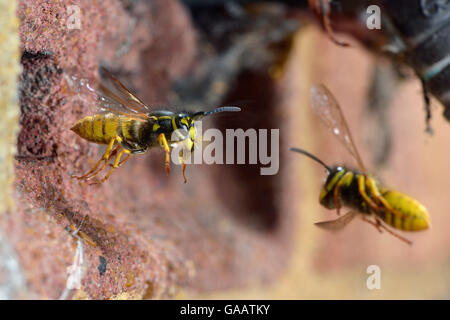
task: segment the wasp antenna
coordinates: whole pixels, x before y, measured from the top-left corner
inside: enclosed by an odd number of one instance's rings
[[[307,156],[308,157],[314,160],[319,163],[329,172],[331,172],[331,168],[327,165],[321,160],[315,156],[308,152],[302,149],[298,148],[290,148],[291,151],[297,152]]]
[[[212,115],[217,113],[226,112],[237,112],[241,111],[241,108],[233,106],[224,106],[215,109],[211,111],[203,112],[203,116],[207,116]]]

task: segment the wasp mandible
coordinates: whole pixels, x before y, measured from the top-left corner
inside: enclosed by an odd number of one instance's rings
[[[82,138],[98,144],[106,144],[107,148],[103,155],[93,168],[83,175],[73,177],[82,180],[89,180],[101,172],[112,158],[116,157],[109,172],[101,179],[99,183],[106,181],[115,169],[127,161],[132,154],[142,154],[152,147],[161,146],[165,152],[165,170],[170,174],[170,150],[181,143],[180,160],[184,182],[188,182],[185,176],[186,164],[184,160],[183,151],[193,151],[197,137],[196,123],[204,117],[223,112],[236,112],[242,110],[237,107],[228,106],[220,107],[210,111],[188,112],[190,111],[175,112],[167,110],[153,110],[134,95],[114,76],[104,68],[100,68],[100,73],[102,80],[96,89],[85,79],[81,79],[72,75],[68,80],[72,86],[80,90],[88,91],[97,95],[100,112],[86,117],[76,122],[71,129]]]
[[[327,170],[328,174],[319,198],[320,204],[329,209],[335,209],[340,216],[340,208],[344,206],[350,208],[350,211],[334,220],[315,223],[319,227],[330,230],[339,230],[346,226],[356,216],[360,216],[364,221],[373,225],[381,233],[383,229],[408,244],[413,244],[410,240],[404,238],[388,228],[383,223],[400,230],[407,231],[418,231],[430,228],[430,219],[427,209],[416,200],[400,192],[392,190],[384,186],[375,178],[367,172],[357,149],[342,111],[337,101],[331,92],[324,85],[316,85],[311,88],[310,97],[310,103],[313,111],[326,126],[340,141],[357,162],[359,170],[354,170],[339,166],[330,167],[317,157],[302,149],[296,148],[291,148],[292,151],[301,153],[321,164]]]

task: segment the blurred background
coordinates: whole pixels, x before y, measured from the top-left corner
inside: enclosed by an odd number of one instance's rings
[[[380,0],[382,29],[370,31],[366,26],[366,1],[326,1],[336,39],[351,46],[338,46],[322,28],[323,15],[313,12],[319,2],[295,1],[257,1],[137,0],[68,3],[24,0],[0,2],[5,13],[2,48],[9,47],[0,58],[4,83],[0,108],[8,115],[2,120],[0,145],[3,185],[0,220],[0,298],[79,299],[156,299],[160,298],[231,299],[447,299],[450,286],[449,236],[446,231],[450,184],[448,171],[450,129],[445,106],[450,78],[443,57],[448,56],[448,7],[438,1],[399,1],[392,7]],[[87,171],[99,157],[102,149],[79,138],[69,130],[75,121],[92,113],[93,100],[71,93],[62,76],[71,71],[95,79],[99,65],[106,66],[147,104],[177,106],[191,110],[207,110],[220,105],[237,105],[244,109],[239,113],[205,120],[202,127],[280,129],[280,170],[275,176],[260,176],[260,165],[190,165],[187,169],[188,184],[183,184],[179,167],[173,166],[171,176],[166,176],[163,166],[164,153],[158,149],[133,158],[101,186],[90,186],[71,179],[69,175]],[[339,233],[328,233],[315,227],[314,222],[336,218],[336,213],[319,206],[318,199],[326,174],[321,166],[299,154],[288,152],[290,147],[303,147],[331,165],[343,164],[356,169],[355,160],[309,109],[309,88],[316,83],[325,83],[340,103],[366,166],[386,185],[414,197],[428,208],[433,226],[429,231],[401,234],[414,242],[411,247],[357,219]],[[367,289],[368,266],[377,265],[381,271],[381,289]],[[430,96],[432,118],[428,124],[421,77]],[[80,271],[75,288],[67,283],[74,278],[73,267]],[[405,18],[393,13],[403,2]],[[81,243],[70,232],[80,226]],[[83,263],[74,261],[82,246]]]

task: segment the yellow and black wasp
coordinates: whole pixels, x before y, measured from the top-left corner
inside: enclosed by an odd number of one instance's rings
[[[379,181],[366,171],[356,147],[341,109],[333,94],[324,85],[316,85],[311,88],[310,97],[311,108],[321,120],[339,139],[356,160],[360,170],[353,170],[340,166],[330,167],[317,157],[302,149],[292,147],[291,150],[305,155],[319,163],[327,170],[328,174],[319,198],[320,204],[329,209],[336,209],[340,216],[340,207],[345,206],[352,210],[334,220],[315,223],[318,226],[330,230],[339,230],[346,226],[357,214],[365,221],[376,227],[380,233],[383,229],[409,244],[413,243],[397,234],[384,225],[381,221],[390,226],[405,231],[418,231],[430,228],[430,219],[427,209],[416,200],[400,192],[392,190],[382,185]]]
[[[102,157],[93,168],[83,175],[73,177],[82,180],[88,180],[94,177],[103,170],[111,159],[116,156],[111,169],[100,181],[100,183],[106,181],[114,170],[128,160],[131,154],[142,154],[152,147],[161,146],[165,152],[165,168],[168,174],[170,170],[170,155],[171,149],[181,144],[179,159],[182,166],[182,175],[186,184],[185,170],[186,166],[183,155],[184,151],[193,152],[197,136],[196,123],[204,117],[222,112],[238,112],[241,108],[229,106],[220,107],[210,111],[188,112],[189,111],[175,112],[167,110],[152,110],[126,88],[120,81],[104,68],[100,68],[100,73],[102,80],[95,89],[86,79],[81,79],[73,75],[67,78],[70,84],[78,90],[87,90],[97,95],[100,113],[88,116],[76,122],[71,129],[81,137],[91,142],[108,145]],[[125,153],[125,158],[120,160]]]

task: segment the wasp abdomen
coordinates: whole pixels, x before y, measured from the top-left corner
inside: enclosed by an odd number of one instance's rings
[[[73,131],[83,138],[91,142],[102,144],[107,144],[113,139],[117,136],[117,130],[121,122],[120,117],[114,114],[95,114],[97,115],[88,116],[76,122],[71,129]]]
[[[383,221],[389,225],[395,228],[407,231],[417,231],[427,229],[430,227],[430,220],[427,209],[422,204],[401,192],[389,190],[382,190],[381,193],[383,197],[395,211],[402,214],[404,216],[397,215],[387,210],[378,214]]]
[[[125,117],[111,113],[105,114],[97,114],[83,118],[77,122],[75,124],[71,129],[73,131],[83,138],[91,142],[102,144],[108,144],[113,139],[119,137],[127,141],[139,145],[142,126],[142,122],[129,117]]]

